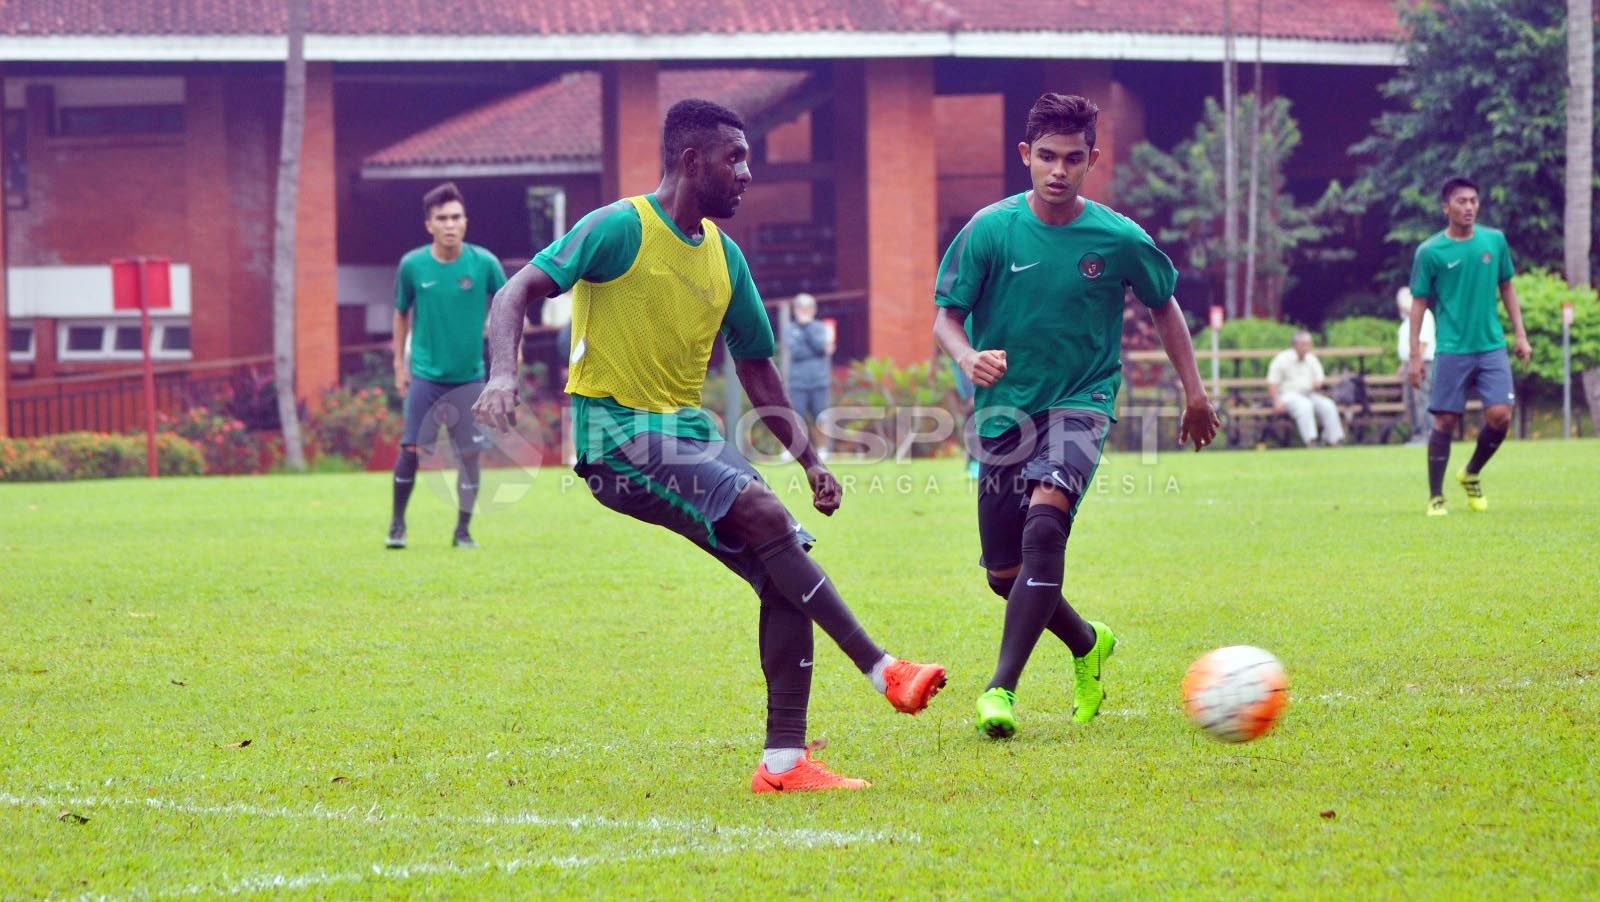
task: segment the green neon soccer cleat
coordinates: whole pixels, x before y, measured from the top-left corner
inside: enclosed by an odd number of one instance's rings
[[[1008,739],[1015,733],[1016,726],[1013,708],[1016,698],[1014,692],[998,687],[987,689],[977,700],[977,728],[980,734],[992,739]]]
[[[1085,656],[1073,658],[1075,683],[1074,692],[1074,721],[1085,724],[1096,716],[1106,695],[1102,681],[1102,671],[1105,660],[1113,654],[1117,641],[1109,627],[1101,622],[1091,621],[1090,626],[1095,630],[1096,638],[1094,646]]]

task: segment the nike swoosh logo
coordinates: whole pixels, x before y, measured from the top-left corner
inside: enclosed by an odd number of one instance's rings
[[[802,603],[808,603],[809,601],[827,580],[825,575],[811,590],[802,595]]]
[[[799,663],[799,667],[804,668],[808,668],[812,667],[814,662],[811,660],[803,660]]]
[[[424,289],[430,288],[437,284],[437,281],[426,281],[420,283],[420,287]]]
[[[1054,583],[1038,582],[1030,577],[1026,581],[1026,585],[1030,587],[1056,587],[1060,584]]]
[[[1036,261],[1024,266],[1019,266],[1014,263],[1010,265],[1011,272],[1015,273],[1024,271],[1032,268],[1038,265],[1040,261]]]
[[[1452,269],[1459,265],[1462,261],[1458,260],[1447,264],[1447,269]]]

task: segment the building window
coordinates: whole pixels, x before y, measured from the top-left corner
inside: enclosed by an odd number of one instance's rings
[[[126,320],[65,322],[59,334],[58,360],[78,362],[121,360],[137,360],[142,358],[141,327]],[[152,357],[159,359],[191,359],[190,328],[187,320],[160,319],[151,321],[151,339]]]
[[[6,209],[25,209],[28,205],[27,150],[26,110],[7,110],[4,114],[4,131],[3,135],[4,151],[3,171],[5,202]]]
[[[147,134],[181,134],[184,129],[184,108],[179,105],[146,106],[62,107],[57,109],[55,134],[62,136],[93,136]]]
[[[22,325],[11,324],[7,330],[7,352],[8,360],[15,362],[30,362],[35,359],[34,330],[32,323]]]
[[[536,251],[544,248],[566,233],[566,196],[563,188],[552,186],[532,186],[526,190],[526,203],[530,218],[531,246]]]

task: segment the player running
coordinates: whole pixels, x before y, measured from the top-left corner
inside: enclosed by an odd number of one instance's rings
[[[975,415],[982,448],[977,511],[982,557],[992,591],[1007,600],[997,668],[977,704],[977,730],[994,739],[1014,735],[1016,686],[1036,643],[1047,628],[1067,645],[1075,661],[1074,720],[1085,723],[1097,715],[1105,695],[1101,669],[1117,645],[1110,627],[1083,619],[1063,598],[1064,552],[1076,511],[1098,464],[1119,389],[1122,319],[1127,288],[1147,307],[1185,392],[1179,442],[1193,441],[1196,451],[1210,443],[1220,425],[1201,383],[1185,318],[1172,296],[1177,274],[1169,259],[1137,224],[1078,193],[1100,153],[1095,146],[1098,106],[1083,97],[1050,93],[1039,97],[1029,113],[1019,155],[1032,174],[1033,190],[1000,201],[976,213],[951,243],[937,275],[934,331],[938,341],[976,385]]]

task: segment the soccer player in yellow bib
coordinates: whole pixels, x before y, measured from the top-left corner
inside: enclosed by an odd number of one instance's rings
[[[503,430],[516,420],[516,346],[530,301],[573,291],[573,312],[568,391],[572,398],[577,472],[604,506],[681,534],[751,584],[760,599],[759,650],[768,693],[766,746],[750,785],[755,793],[863,788],[867,781],[839,776],[812,758],[805,736],[813,656],[813,622],[820,626],[898,711],[918,713],[945,683],[944,667],[897,660],[872,641],[808,550],[812,539],[698,403],[712,348],[719,331],[724,336],[741,384],[765,423],[804,469],[817,511],[829,516],[840,506],[841,488],[811,445],[773,363],[774,335],[741,250],[710,220],[733,217],[751,180],[743,121],[732,111],[707,101],[690,98],[669,109],[663,129],[664,178],[654,193],[620,200],[585,215],[568,234],[540,252],[496,296],[490,314],[491,373],[473,412],[480,423]]]

